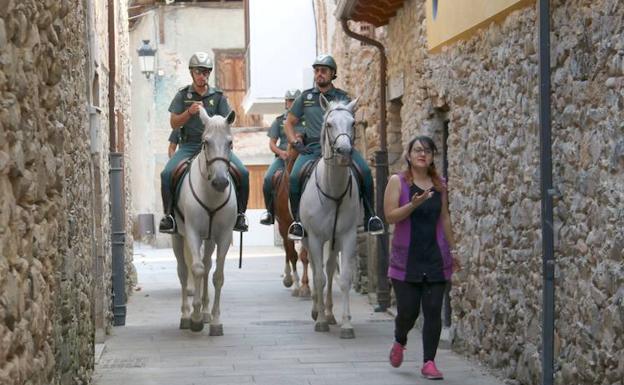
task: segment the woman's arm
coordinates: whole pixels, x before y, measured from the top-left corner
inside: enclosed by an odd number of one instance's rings
[[[401,183],[398,175],[393,175],[387,184],[384,196],[384,211],[385,217],[388,223],[393,224],[398,222],[408,217],[413,211],[416,208],[427,199],[432,196],[433,192],[428,190],[418,195],[414,195],[408,203],[402,206],[399,206],[399,200],[401,188]]]

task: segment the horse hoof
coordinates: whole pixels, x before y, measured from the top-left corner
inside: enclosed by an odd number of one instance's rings
[[[318,316],[318,311],[314,310],[313,311],[312,309],[311,314],[312,319],[316,321],[316,320]]]
[[[346,329],[341,329],[340,334],[340,338],[343,339],[354,339],[355,337],[354,329],[352,328],[348,328]]]
[[[210,325],[209,330],[209,335],[212,336],[223,336],[223,328],[222,324],[219,324],[215,325]]]
[[[195,322],[191,320],[190,323],[190,330],[194,332],[198,332],[202,331],[204,326],[203,322]]]
[[[203,319],[203,323],[210,323],[211,321],[211,314],[209,313],[203,313],[202,315]]]
[[[315,327],[315,331],[318,332],[327,332],[330,330],[329,326],[327,322],[316,322]]]
[[[290,288],[293,284],[293,279],[291,277],[287,276],[283,278],[283,283],[286,288]]]
[[[330,325],[336,325],[337,323],[337,322],[333,314],[326,316],[327,322]]]
[[[309,287],[302,287],[299,291],[299,296],[302,298],[308,299],[311,297],[311,293]]]
[[[191,325],[191,320],[187,318],[181,318],[179,328],[184,330],[185,329],[189,329]]]
[[[296,297],[300,296],[299,295],[299,289],[296,288],[292,290],[291,295],[291,296]]]

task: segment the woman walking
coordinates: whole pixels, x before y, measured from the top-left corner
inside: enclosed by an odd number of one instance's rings
[[[439,342],[442,325],[441,312],[446,281],[450,279],[454,261],[451,251],[454,245],[445,183],[436,170],[433,160],[437,149],[432,139],[426,136],[417,136],[409,142],[405,156],[407,167],[405,171],[392,176],[387,185],[384,198],[384,208],[387,222],[395,225],[388,275],[391,279],[397,302],[397,314],[395,320],[395,340],[390,352],[390,363],[394,368],[401,365],[409,331],[413,328],[422,305],[424,320],[422,337],[424,354],[421,374],[427,379],[442,379],[443,375],[437,368],[434,360]]]

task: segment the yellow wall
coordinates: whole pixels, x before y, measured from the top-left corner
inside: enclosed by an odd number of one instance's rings
[[[437,0],[437,14],[434,20],[433,11],[433,6],[434,0],[426,0],[427,28],[428,46],[429,50],[435,51],[440,49],[444,45],[449,44],[457,40],[466,38],[479,28],[493,21],[502,19],[511,11],[525,6],[534,3],[534,0]]]

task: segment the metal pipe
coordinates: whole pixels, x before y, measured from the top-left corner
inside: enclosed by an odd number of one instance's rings
[[[387,118],[386,112],[387,58],[385,52],[385,48],[382,43],[366,36],[361,35],[354,32],[349,29],[347,19],[342,18],[341,23],[344,31],[347,36],[365,43],[376,47],[380,53],[380,120],[378,126],[378,134],[380,142],[380,149],[375,152],[376,186],[376,210],[378,214],[384,222],[386,231],[378,237],[377,248],[377,295],[378,307],[375,311],[385,311],[390,305],[390,289],[387,277],[389,247],[387,231],[388,227],[383,210],[383,199],[388,177],[388,158],[386,128]]]
[[[125,282],[125,265],[124,261],[125,247],[125,220],[123,200],[121,194],[123,183],[123,153],[115,152],[110,152],[110,160],[111,210],[111,222],[112,264],[113,307],[114,325],[116,326],[125,325],[126,309]]]
[[[541,209],[542,246],[543,254],[543,298],[542,355],[542,385],[553,385],[554,359],[554,320],[555,300],[554,277],[555,265],[554,248],[553,211],[553,197],[555,193],[552,184],[551,106],[550,53],[550,0],[539,0],[539,11],[538,16],[539,32],[539,105],[540,141]]]
[[[116,144],[115,110],[115,92],[116,64],[116,49],[115,44],[116,40],[115,27],[115,0],[108,0],[108,34],[109,52],[108,62],[109,78],[108,84],[109,120],[109,135],[110,151],[113,152],[117,151]]]

